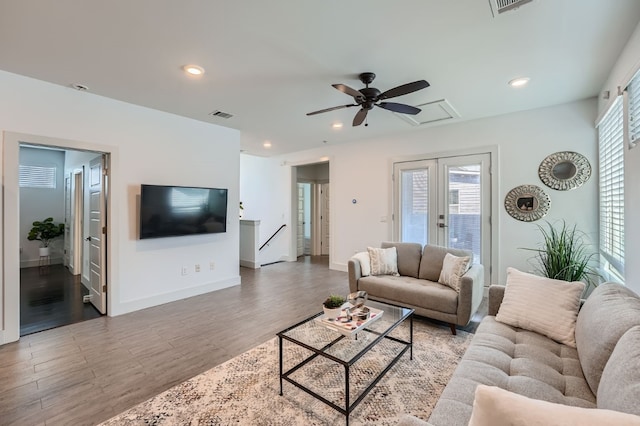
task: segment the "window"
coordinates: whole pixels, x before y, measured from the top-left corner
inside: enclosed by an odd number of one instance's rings
[[[635,147],[640,141],[640,73],[637,73],[633,78],[625,90],[625,95],[627,103],[626,107],[627,109],[626,120],[627,127],[625,132],[628,138],[630,148],[631,147]]]
[[[19,165],[19,186],[26,188],[35,188],[56,189],[56,168],[54,167],[24,165]]]
[[[598,125],[599,151],[599,191],[600,253],[607,269],[620,277],[624,277],[624,146],[623,103],[619,96]]]

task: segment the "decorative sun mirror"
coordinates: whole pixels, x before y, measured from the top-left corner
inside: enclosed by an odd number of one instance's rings
[[[551,202],[549,196],[539,187],[535,185],[521,185],[509,191],[505,198],[505,208],[512,217],[518,220],[528,222],[536,221],[546,215],[550,207]]]
[[[544,184],[553,189],[560,190],[570,190],[578,187],[585,183],[590,177],[591,173],[591,166],[588,160],[582,155],[578,153],[569,151],[555,153],[548,156],[541,162],[538,172],[540,178]]]

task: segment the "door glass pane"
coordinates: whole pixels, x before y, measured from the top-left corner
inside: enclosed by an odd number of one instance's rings
[[[428,209],[429,205],[428,194],[428,169],[419,169],[415,170],[403,170],[401,173],[401,241],[408,242],[416,242],[425,245],[428,241]]]
[[[448,167],[448,211],[449,217],[448,224],[449,228],[448,247],[471,250],[474,254],[474,263],[479,263],[481,259],[481,192],[480,165],[452,166]]]

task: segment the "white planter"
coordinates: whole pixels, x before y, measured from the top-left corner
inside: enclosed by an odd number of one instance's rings
[[[39,256],[41,257],[45,257],[50,255],[50,248],[48,247],[40,247],[39,250]]]
[[[342,311],[342,307],[338,308],[330,309],[323,306],[323,310],[326,318],[329,319],[337,319],[340,315]]]

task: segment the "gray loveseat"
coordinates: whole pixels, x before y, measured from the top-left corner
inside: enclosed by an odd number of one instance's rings
[[[489,290],[489,315],[483,319],[468,349],[443,392],[427,423],[408,415],[400,424],[444,426],[467,425],[471,416],[476,386],[480,384],[495,386],[527,397],[566,405],[589,408],[599,408],[640,415],[640,297],[620,284],[608,283],[597,287],[583,305],[578,315],[575,334],[577,348],[571,348],[534,332],[512,327],[496,321],[495,316],[502,301],[505,287],[492,285]]]
[[[463,326],[467,325],[482,301],[484,288],[484,270],[482,265],[475,264],[460,278],[460,292],[438,282],[444,259],[447,252],[457,256],[470,256],[473,260],[473,255],[470,251],[446,248],[433,245],[422,246],[417,243],[383,242],[381,248],[396,247],[399,276],[386,275],[370,276],[362,276],[360,262],[351,258],[348,263],[348,269],[350,292],[362,290],[367,292],[371,299],[412,308],[419,315],[449,323],[453,334],[456,333],[455,325]]]

